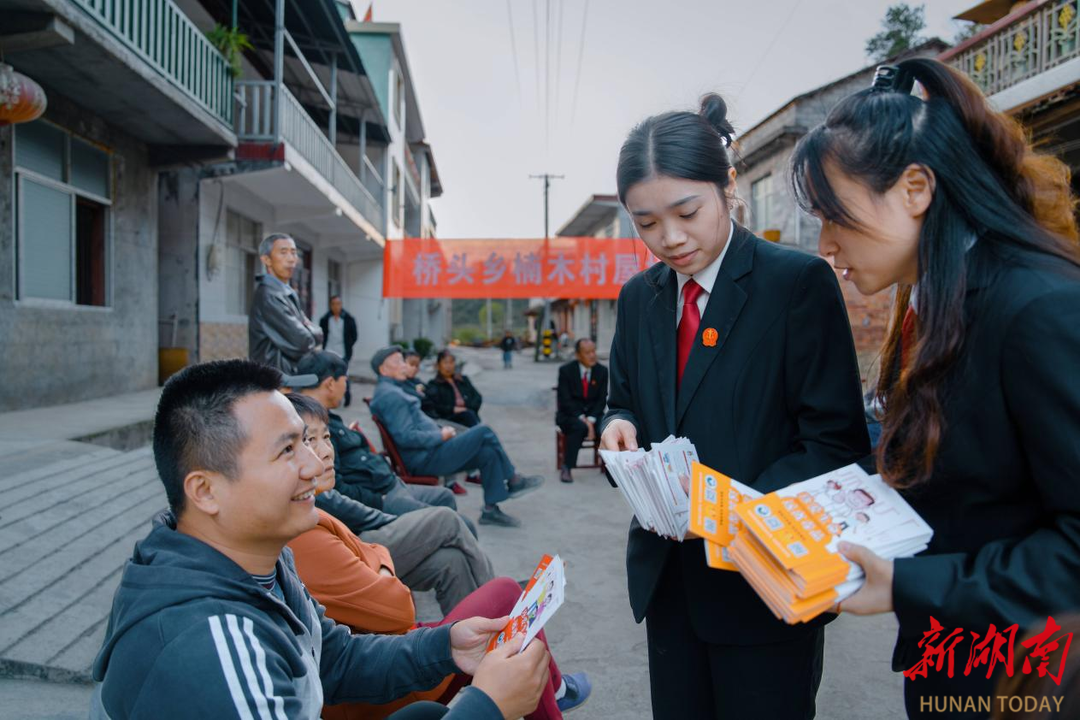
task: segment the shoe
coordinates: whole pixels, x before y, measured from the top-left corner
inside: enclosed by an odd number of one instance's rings
[[[496,505],[490,510],[486,508],[482,510],[479,522],[482,525],[496,525],[506,527],[516,528],[521,526],[521,522],[517,519],[505,513]]]
[[[558,709],[564,713],[577,708],[584,704],[591,694],[591,684],[586,673],[563,674],[562,678],[566,686],[566,694],[557,701]]]
[[[468,492],[466,488],[456,481],[454,481],[445,486],[449,489],[456,495],[466,495]]]
[[[518,475],[507,484],[510,498],[516,498],[538,489],[544,482],[543,476],[522,476]]]
[[[479,472],[475,472],[470,474],[466,475],[465,482],[479,485],[482,484],[481,476]]]
[[[563,466],[560,473],[560,478],[561,482],[566,483],[573,483],[573,479],[571,470],[568,466]]]

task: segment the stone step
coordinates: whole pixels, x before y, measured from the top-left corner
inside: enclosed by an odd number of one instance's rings
[[[61,471],[70,467],[77,467],[108,457],[122,455],[120,451],[72,441],[63,440],[35,444],[27,448],[0,450],[0,467],[4,468],[6,475],[0,481],[0,490],[6,490],[30,479],[36,479],[47,467],[52,471]]]
[[[112,457],[83,468],[74,468],[66,472],[43,476],[13,488],[3,494],[0,507],[0,529],[41,511],[75,499],[85,494],[96,492],[119,479],[133,470],[153,467],[153,461],[149,453],[141,450]]]
[[[12,611],[30,598],[56,585],[64,583],[67,576],[81,571],[86,564],[94,561],[100,553],[108,551],[118,539],[136,527],[140,527],[150,519],[153,513],[164,505],[163,491],[156,501],[153,493],[148,496],[145,503],[138,505],[121,517],[99,524],[78,542],[70,544],[0,581],[0,620],[5,622]],[[104,520],[112,503],[106,502],[94,512],[72,520],[81,524],[96,516]],[[153,480],[148,474],[132,476],[132,483],[143,483],[155,493],[159,490],[151,485]],[[118,556],[117,564],[122,563],[131,550],[129,545]],[[0,648],[6,646],[3,639],[6,628],[0,628]],[[132,491],[138,490],[137,485]]]
[[[149,519],[167,504],[160,486],[154,482],[148,482],[142,486],[123,496],[120,500],[107,504],[107,510],[83,514],[51,530],[0,553],[0,588],[24,584],[26,574],[46,562],[55,560],[59,556],[71,556],[73,548],[85,547],[99,541],[102,533],[116,532],[109,528],[122,527],[134,517],[138,521]]]
[[[41,507],[24,505],[19,508],[23,517],[9,524],[0,524],[0,553],[55,528],[66,522],[77,519],[79,515],[104,508],[108,512],[107,506],[117,498],[147,483],[160,483],[152,466],[143,460],[119,471],[119,477],[112,473],[104,477],[111,478],[103,482],[103,478],[97,477],[79,492],[59,499],[54,498],[52,504]]]
[[[93,446],[81,445],[87,450],[79,455],[51,460],[46,456],[42,456],[34,466],[18,471],[12,471],[0,479],[0,492],[6,493],[22,485],[31,484],[42,480],[61,475],[66,476],[72,471],[85,473],[92,470],[103,462],[111,458],[119,458],[126,454],[115,450],[99,448]],[[4,507],[9,502],[5,496],[0,506]],[[16,455],[5,455],[5,459],[16,456]]]

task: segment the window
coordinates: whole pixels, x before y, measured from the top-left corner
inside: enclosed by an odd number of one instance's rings
[[[258,258],[258,245],[262,236],[262,225],[234,211],[229,208],[226,217],[226,309],[228,313],[236,315],[249,315],[254,292],[256,277],[261,268],[261,264]]]
[[[402,192],[401,182],[402,178],[401,173],[400,166],[397,160],[393,160],[391,195],[392,209],[391,216],[396,226],[401,226]]]
[[[770,174],[752,183],[751,188],[751,221],[753,222],[755,231],[759,232],[768,229],[773,229],[774,217],[773,218],[774,203],[773,176]]]
[[[399,128],[403,127],[403,123],[402,119],[404,114],[405,99],[404,94],[404,81],[400,72],[396,68],[391,71],[392,95],[392,103],[394,118],[396,123]]]
[[[15,181],[17,197],[18,273],[18,298],[43,299],[90,306],[108,306],[108,280],[111,192],[111,157],[108,153],[44,121],[18,125],[15,129]]]
[[[327,269],[328,284],[327,289],[327,303],[333,296],[340,296],[342,293],[342,268],[341,263],[333,260],[328,260]]]

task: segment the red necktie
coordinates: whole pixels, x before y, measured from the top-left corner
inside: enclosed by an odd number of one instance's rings
[[[909,305],[906,311],[902,322],[901,331],[901,374],[908,368],[912,359],[916,338],[916,323],[917,317],[913,307]]]
[[[701,317],[697,301],[704,289],[691,278],[685,284],[682,291],[683,299],[683,307],[682,314],[677,331],[677,383],[681,385],[682,376],[699,329]]]
[[[582,376],[582,386],[583,398],[587,399],[588,391],[588,370]]]

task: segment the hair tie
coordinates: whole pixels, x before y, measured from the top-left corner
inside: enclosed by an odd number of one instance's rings
[[[882,65],[877,67],[871,85],[871,90],[879,92],[898,92],[904,94],[910,94],[914,86],[915,78],[911,73],[896,65]]]

